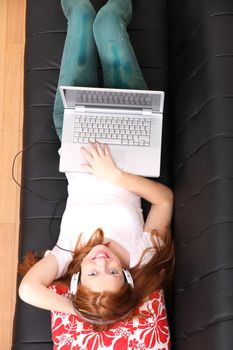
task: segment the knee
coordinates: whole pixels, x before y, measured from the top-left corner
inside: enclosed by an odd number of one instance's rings
[[[120,15],[112,10],[111,6],[107,6],[109,7],[105,7],[101,8],[97,15],[93,24],[93,31],[96,42],[100,40],[106,41],[107,40],[114,40],[115,36],[125,28],[125,24]]]
[[[90,3],[86,1],[77,1],[76,2],[70,1],[66,1],[66,6],[63,6],[63,11],[65,15],[69,21],[75,21],[79,23],[83,21],[85,22],[88,21],[94,22],[94,21],[96,14],[94,9]]]

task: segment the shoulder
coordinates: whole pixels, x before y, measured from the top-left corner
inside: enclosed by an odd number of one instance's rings
[[[155,253],[156,247],[157,246],[158,248],[163,247],[165,243],[164,242],[161,238],[155,235],[152,236],[152,233],[144,231],[143,232],[141,236],[136,242],[135,246],[134,246],[130,255],[130,267],[133,267],[138,264],[143,254],[146,250],[148,250],[145,254],[142,261],[142,265],[148,263]]]

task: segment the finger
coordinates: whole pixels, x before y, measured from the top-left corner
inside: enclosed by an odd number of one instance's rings
[[[96,148],[99,155],[102,156],[104,155],[104,151],[103,144],[101,144],[101,143],[97,141],[96,144]]]
[[[88,149],[89,153],[93,156],[91,157],[96,157],[98,154],[97,147],[96,143],[94,143],[90,142],[88,145]]]
[[[84,163],[82,164],[81,165],[82,169],[87,172],[89,173],[93,173],[93,169],[92,168],[89,164]]]
[[[112,162],[116,165],[116,164],[111,154],[110,149],[108,144],[105,144],[104,147],[105,156],[109,158],[109,160],[110,158]]]
[[[104,144],[104,152],[106,156],[109,156],[110,154],[110,152],[108,144]]]
[[[93,160],[93,157],[89,151],[89,149],[88,151],[85,147],[81,147],[80,150],[82,154],[82,155],[87,162],[91,164]]]

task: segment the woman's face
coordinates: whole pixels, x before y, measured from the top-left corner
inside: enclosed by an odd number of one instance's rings
[[[97,245],[89,252],[83,260],[81,266],[81,283],[93,291],[97,292],[108,291],[116,292],[123,286],[124,282],[124,278],[122,270],[122,266],[119,258],[110,249],[103,245]]]

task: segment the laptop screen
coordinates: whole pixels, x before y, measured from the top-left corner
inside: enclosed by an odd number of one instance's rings
[[[75,108],[75,106],[102,107],[114,107],[128,109],[126,108],[135,109],[150,109],[154,112],[163,113],[164,92],[160,91],[135,90],[98,88],[68,87],[59,87],[62,95],[65,108]]]

